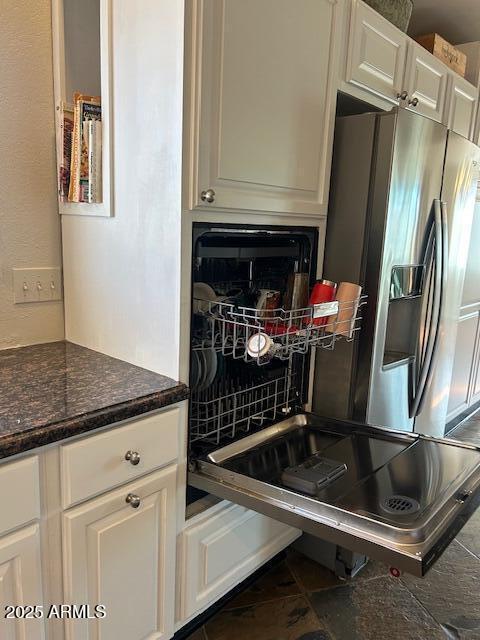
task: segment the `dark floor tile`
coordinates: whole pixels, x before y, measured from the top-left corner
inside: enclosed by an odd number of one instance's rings
[[[457,536],[458,541],[471,552],[478,556],[480,559],[480,509],[478,509]]]
[[[300,586],[307,591],[315,591],[321,589],[330,588],[344,583],[333,573],[333,572],[302,554],[290,548],[287,554],[287,564]]]
[[[441,627],[415,599],[398,579],[386,577],[366,581],[350,582],[344,586],[329,590],[319,591],[308,595],[318,616],[339,640],[445,640],[445,634]]]
[[[465,639],[480,639],[480,560],[471,554],[455,541],[447,549],[442,556],[423,579],[413,577],[405,574],[401,580],[437,621],[449,629],[453,637]]]
[[[185,640],[206,640],[205,632],[204,631],[203,627],[200,627],[202,628],[196,630],[193,634],[189,635]]]
[[[282,562],[262,576],[252,585],[237,596],[225,606],[225,609],[229,609],[248,606],[254,604],[275,600],[295,595],[299,595],[301,591],[286,563]]]
[[[242,608],[227,610],[223,610],[206,624],[206,633],[209,640],[243,640],[247,639],[262,640],[332,640],[320,624],[306,598],[299,596]]]

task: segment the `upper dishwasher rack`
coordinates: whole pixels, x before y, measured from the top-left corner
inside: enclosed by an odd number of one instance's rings
[[[263,355],[253,356],[248,347],[254,337],[264,340],[266,335],[272,344],[269,356],[287,361],[294,353],[305,354],[311,346],[332,349],[340,338],[351,342],[361,328],[362,312],[367,300],[367,294],[353,300],[331,303],[322,303],[300,309],[286,310],[282,308],[269,310],[238,306],[230,302],[205,300],[194,298],[195,314],[203,318],[205,324],[193,333],[193,349],[202,349],[211,348],[229,357],[247,362],[255,362],[260,365],[269,361]]]

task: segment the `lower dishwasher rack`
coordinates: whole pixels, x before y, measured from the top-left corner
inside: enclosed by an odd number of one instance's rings
[[[247,434],[252,428],[259,428],[290,415],[302,390],[298,382],[300,375],[286,368],[283,374],[268,378],[264,376],[254,382],[228,378],[215,383],[207,389],[192,393],[190,416],[190,443],[202,441],[218,444],[225,438],[232,439],[242,434]]]

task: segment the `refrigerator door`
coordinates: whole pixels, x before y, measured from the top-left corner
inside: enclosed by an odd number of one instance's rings
[[[477,146],[453,132],[449,132],[441,197],[446,233],[445,244],[448,250],[444,276],[442,310],[438,327],[438,338],[434,355],[434,364],[431,368],[427,379],[419,413],[415,420],[415,431],[434,436],[444,436],[449,394],[455,351],[455,345],[465,270],[479,174],[480,150]]]
[[[412,397],[418,389],[412,389],[412,382],[423,381],[421,363],[415,356],[419,346],[424,364],[433,359],[432,347],[421,329],[430,321],[433,336],[437,327],[438,301],[438,285],[434,301],[429,299],[428,266],[430,258],[436,256],[433,244],[429,245],[429,234],[434,231],[435,213],[438,209],[448,131],[442,125],[402,109],[395,109],[390,112],[346,117],[337,119],[324,266],[324,276],[332,280],[359,282],[369,296],[359,340],[344,344],[339,343],[333,352],[318,350],[316,356],[313,401],[313,409],[317,414],[412,431],[414,422],[411,413]]]
[[[365,399],[367,423],[408,431],[413,430],[413,419],[410,415],[412,373],[418,336],[424,323],[428,307],[425,300],[427,294],[424,247],[434,203],[440,197],[447,131],[442,125],[402,109],[394,113],[380,116],[377,146],[377,159],[393,150],[390,173],[386,175],[384,166],[378,162],[371,193],[372,209],[372,230],[369,252],[378,251],[375,228],[385,224],[379,277],[367,267],[366,279],[367,293],[371,294],[368,283],[378,278],[377,306],[372,338],[371,362],[364,358],[360,365],[359,373],[361,377],[371,376]],[[411,283],[401,290],[399,283]]]

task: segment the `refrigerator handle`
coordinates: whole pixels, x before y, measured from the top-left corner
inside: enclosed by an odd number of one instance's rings
[[[417,415],[423,410],[426,394],[433,372],[436,362],[438,354],[438,347],[440,335],[440,325],[442,318],[445,300],[446,284],[446,280],[448,272],[448,221],[447,206],[444,201],[440,201],[441,225],[441,270],[439,298],[439,304],[434,344],[432,356],[426,380],[418,408]]]
[[[420,262],[424,267],[424,273],[423,290],[426,297],[426,308],[425,319],[422,327],[419,326],[417,330],[417,341],[415,354],[415,358],[411,360],[409,371],[409,395],[408,402],[410,418],[414,418],[417,407],[414,401],[418,398],[419,384],[419,378],[425,358],[425,354],[428,341],[427,339],[432,330],[432,299],[434,296],[434,288],[433,284],[434,268],[433,251],[434,245],[435,229],[434,208],[432,203],[431,212],[427,221],[421,252],[421,258]]]
[[[427,391],[432,375],[438,351],[438,346],[440,323],[442,313],[444,294],[444,281],[447,271],[448,245],[446,204],[436,199],[433,204],[433,252],[432,256],[433,262],[432,266],[433,272],[433,294],[432,309],[430,315],[427,341],[419,371],[415,390],[410,407],[410,417],[415,418],[422,411]],[[427,246],[426,255],[430,253]],[[422,351],[418,349],[418,357]]]

